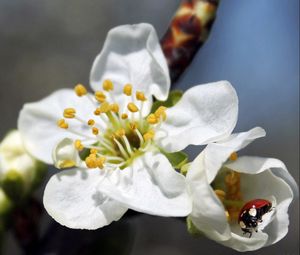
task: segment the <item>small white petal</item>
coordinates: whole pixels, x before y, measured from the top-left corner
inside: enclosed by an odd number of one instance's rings
[[[224,208],[222,204],[211,187],[207,180],[206,172],[204,168],[203,159],[204,154],[200,154],[192,163],[187,174],[186,178],[189,185],[190,190],[193,201],[193,210],[190,217],[196,227],[203,232],[209,237],[215,240],[226,240],[230,238],[230,229],[226,219]]]
[[[234,233],[231,234],[231,238],[229,240],[225,241],[217,241],[226,246],[234,249],[241,252],[250,251],[256,250],[262,248],[266,244],[268,237],[268,235],[264,233],[259,231],[258,233],[253,233],[252,237],[250,238],[247,236],[242,236],[238,234]]]
[[[69,169],[61,172],[51,177],[45,189],[43,201],[46,210],[57,222],[70,228],[81,229],[96,229],[109,224],[113,221],[119,220],[127,210],[123,205],[109,198],[100,192],[97,188],[103,177],[103,173],[102,170],[96,169]]]
[[[290,187],[293,190],[294,196],[298,196],[299,191],[298,186],[296,182],[290,174],[287,169],[284,163],[281,161],[277,159],[273,158],[255,157],[251,156],[243,156],[238,158],[238,160],[226,164],[226,166],[232,169],[236,169],[236,171],[244,173],[254,174],[262,172],[268,169],[271,169],[274,174],[285,181]]]
[[[170,86],[170,79],[167,64],[159,43],[155,30],[150,24],[137,24],[135,25],[125,25],[116,27],[109,31],[101,53],[97,56],[93,64],[90,77],[90,81],[91,85],[94,90],[100,90],[104,80],[109,79],[115,84],[114,95],[116,97],[122,94],[123,85],[131,83],[135,89],[145,92],[146,96],[154,96],[159,100],[166,100]]]
[[[185,177],[174,170],[166,157],[159,153],[157,154],[149,152],[133,161],[132,165],[122,170],[115,170],[99,185],[99,189],[108,196],[124,204],[134,210],[154,215],[167,216],[185,216],[191,212],[191,202],[186,190]]]
[[[214,179],[219,170],[233,152],[236,152],[240,150],[256,139],[265,136],[265,130],[259,127],[257,127],[245,132],[230,135],[227,139],[216,143],[211,143],[207,145],[203,152],[205,155],[204,162],[205,166],[204,168],[207,174],[208,182],[211,183]]]
[[[57,144],[58,145],[54,148],[52,156],[55,167],[60,168],[58,169],[68,168],[72,167],[77,166],[77,167],[81,165],[82,159],[81,161],[79,155],[74,145],[74,141],[72,139],[66,138],[65,138]]]
[[[74,91],[67,89],[62,90],[58,90],[47,97],[37,102],[25,104],[19,115],[18,124],[18,128],[23,138],[25,147],[33,156],[49,164],[53,163],[52,160],[52,150],[58,142],[67,137],[76,139],[84,137],[70,133],[66,130],[62,129],[57,126],[57,120],[63,118],[63,112],[65,108],[74,107],[78,116],[87,120],[93,117],[94,105],[86,98],[80,97],[80,98],[75,95]],[[85,125],[74,119],[69,119],[65,120],[69,123],[69,128],[78,132],[84,136],[89,136],[93,139],[90,129]]]
[[[235,90],[228,81],[221,81],[219,82],[196,86],[186,91],[180,101],[173,107],[166,110],[167,116],[167,120],[161,124],[161,131],[157,135],[157,141],[161,147],[170,152],[179,151],[191,144],[196,145],[201,145],[222,139],[231,133],[236,124],[238,111],[238,99]]]

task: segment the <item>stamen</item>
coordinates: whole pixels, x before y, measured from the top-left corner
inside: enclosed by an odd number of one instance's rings
[[[229,214],[228,210],[225,210],[225,212],[226,218],[228,222],[231,220],[230,214]]]
[[[96,108],[95,112],[94,110],[94,115],[98,115],[97,116],[101,114],[101,112],[100,108]]]
[[[105,91],[109,91],[113,90],[114,87],[112,81],[110,80],[104,80],[103,84],[103,88]]]
[[[222,190],[216,189],[218,190],[214,190],[215,193],[222,202],[225,200],[226,194],[223,190]]]
[[[98,135],[99,133],[99,129],[95,127],[92,128],[92,132],[94,135]]]
[[[110,107],[109,103],[105,101],[105,102],[102,103],[98,109],[99,109],[101,113],[108,113],[106,112],[110,111]]]
[[[118,130],[114,133],[118,136],[121,137],[125,135],[125,129],[122,128]]]
[[[76,113],[76,110],[73,108],[66,108],[63,113],[63,116],[66,118],[74,118]]]
[[[136,94],[136,99],[143,102],[147,100],[147,99],[144,94],[143,92],[139,91],[137,91]]]
[[[235,152],[234,152],[230,155],[229,159],[232,161],[234,161],[238,159],[238,154]]]
[[[131,96],[132,94],[132,85],[130,84],[126,84],[123,89],[123,93],[128,96]]]
[[[231,170],[225,177],[226,197],[226,198],[223,202],[227,209],[231,219],[236,219],[238,216],[241,206],[243,205],[242,196],[240,184],[240,173]]]
[[[129,156],[125,150],[120,142],[115,138],[113,138],[113,139],[117,145],[123,157],[127,159],[129,158]]]
[[[155,114],[149,114],[147,118],[147,122],[150,124],[157,124],[158,123],[158,119]]]
[[[154,130],[150,130],[144,134],[143,137],[145,141],[151,140],[154,136],[155,134]]]
[[[74,88],[74,90],[76,94],[76,95],[80,97],[86,95],[87,93],[87,89],[81,84],[77,84]]]
[[[90,150],[90,154],[97,154],[98,152],[98,150],[94,148],[91,148]]]
[[[144,142],[143,136],[142,135],[138,129],[135,129],[135,131],[140,141],[140,145],[141,147]]]
[[[61,119],[57,121],[57,125],[61,128],[66,129],[68,129],[69,126],[68,123],[65,122],[65,119]]]
[[[96,168],[97,166],[96,159],[96,155],[94,154],[90,154],[87,158],[86,156],[85,162],[88,168]]]
[[[128,118],[128,114],[124,113],[121,115],[121,117],[123,120]]]
[[[110,105],[110,110],[115,113],[118,113],[119,111],[119,105],[116,103],[114,103]]]
[[[91,126],[95,125],[95,121],[93,119],[89,119],[87,123],[90,127]]]
[[[130,122],[132,123],[129,123],[130,128],[133,130],[137,129],[138,127],[138,123],[134,122]]]
[[[129,154],[130,155],[134,154],[133,153],[129,142],[125,134],[122,136],[122,137],[124,141],[127,151]]]
[[[133,113],[139,111],[138,107],[133,103],[132,102],[128,104],[127,107],[129,111]]]
[[[161,106],[155,111],[154,115],[155,113],[155,115],[158,119],[162,119],[163,121],[167,119],[166,118],[167,116],[165,111],[167,108],[163,106]]]
[[[83,147],[81,140],[77,139],[79,140],[75,140],[74,145],[75,147],[78,151],[82,151],[84,149],[84,145]]]
[[[106,95],[101,91],[96,91],[94,95],[97,101],[101,103],[103,103],[106,99]]]
[[[62,169],[74,167],[76,164],[73,160],[65,160],[59,164],[59,168]]]
[[[106,163],[106,158],[101,156],[97,158],[96,159],[96,164],[98,168],[103,169],[104,165],[105,161]]]

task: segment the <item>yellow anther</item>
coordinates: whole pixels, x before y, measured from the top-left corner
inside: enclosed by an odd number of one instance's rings
[[[74,167],[76,164],[73,160],[66,160],[62,161],[59,165],[59,168],[62,169]]]
[[[147,100],[143,92],[139,91],[137,91],[136,94],[136,99],[140,101],[146,101]]]
[[[154,130],[150,130],[143,135],[143,136],[145,140],[145,141],[149,140],[153,138],[155,134]]]
[[[96,164],[98,168],[103,169],[105,161],[106,161],[106,158],[101,156],[96,159]]]
[[[118,113],[119,111],[119,105],[115,103],[114,103],[110,105],[110,110],[113,112]]]
[[[114,133],[118,136],[121,137],[125,135],[125,129],[122,128],[118,130]]]
[[[97,154],[98,152],[98,150],[94,148],[93,148],[91,149],[90,150],[90,154]]]
[[[93,126],[95,123],[96,122],[92,119],[89,119],[87,123],[89,126]]]
[[[76,110],[73,108],[66,108],[64,111],[63,116],[66,118],[74,118],[76,113]]]
[[[225,210],[225,215],[228,222],[232,219],[231,218],[228,210]]]
[[[129,116],[125,113],[124,112],[121,116],[122,119],[127,119],[128,117]]]
[[[129,124],[130,128],[133,130],[134,130],[138,128],[138,123],[134,122],[130,123]]]
[[[130,84],[126,84],[123,89],[123,93],[128,96],[131,96],[132,94],[132,85]]]
[[[129,103],[127,106],[128,110],[131,112],[135,112],[139,111],[138,107],[133,103]]]
[[[234,171],[230,171],[225,177],[226,195],[226,199],[235,200],[240,200],[242,199],[242,195],[240,187],[240,173]]]
[[[79,140],[75,140],[74,144],[75,148],[79,151],[82,151],[84,148],[84,146],[83,146],[81,141]]]
[[[109,103],[105,101],[106,102],[104,102],[100,105],[99,109],[101,113],[108,113],[106,112],[110,111],[110,107]]]
[[[86,156],[85,162],[88,168],[96,168],[97,166],[97,164],[96,159],[97,159],[95,154],[90,154],[87,158]]]
[[[94,115],[100,115],[101,113],[100,108],[96,108],[95,112],[94,110]]]
[[[92,128],[92,132],[94,135],[98,135],[99,133],[99,129],[95,127]]]
[[[106,92],[107,91],[113,90],[114,87],[112,81],[110,80],[104,80],[103,84],[103,88]]]
[[[94,95],[97,101],[101,103],[105,101],[106,99],[106,95],[101,91],[96,91]]]
[[[158,122],[158,118],[154,115],[156,114],[149,114],[147,118],[147,122],[150,124],[157,124]]]
[[[66,129],[68,128],[68,123],[66,123],[64,119],[60,119],[57,121],[57,125],[61,128]]]
[[[237,160],[238,156],[239,155],[235,152],[234,152],[230,155],[229,159],[232,161],[233,161]]]
[[[214,190],[215,193],[221,201],[224,201],[226,196],[226,193],[222,190],[216,189],[218,190]]]
[[[166,120],[166,118],[167,116],[165,111],[167,108],[163,106],[161,106],[154,112],[156,113],[154,113],[157,118],[159,119]]]
[[[77,84],[74,88],[74,90],[77,96],[81,97],[82,96],[87,94],[87,89],[81,84]]]

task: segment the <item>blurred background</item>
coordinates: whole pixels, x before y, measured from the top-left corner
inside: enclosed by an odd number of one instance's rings
[[[235,131],[244,131],[256,126],[263,126],[267,132],[267,137],[259,140],[244,150],[245,154],[279,158],[285,162],[289,170],[298,183],[299,177],[299,6],[299,0],[280,1],[255,0],[247,1],[223,0],[219,6],[216,19],[208,41],[199,51],[191,65],[174,87],[183,90],[198,84],[225,79],[230,81],[237,91],[240,102],[239,120]],[[73,87],[77,82],[88,84],[90,68],[96,54],[100,51],[108,30],[117,25],[144,22],[152,23],[162,37],[181,0],[71,0],[26,0],[0,0],[0,110],[1,116],[0,137],[4,136],[9,129],[15,128],[19,111],[24,103],[39,100],[55,90],[64,87]],[[196,239],[188,235],[184,222],[177,219],[141,215],[128,218],[95,232],[83,231],[86,239],[113,237],[117,234],[122,242],[127,244],[127,254],[136,255],[157,255],[236,254],[233,251],[205,238]],[[76,240],[81,239],[83,233],[58,226],[45,214],[40,232],[49,234],[44,254],[61,254],[57,250],[63,250],[68,254],[76,254]],[[251,254],[298,254],[299,242],[299,204],[297,198],[290,208],[290,230],[285,239],[274,245]],[[3,254],[22,254],[20,250],[10,234]],[[193,147],[187,149],[192,157],[197,154],[197,150]],[[43,186],[36,195],[42,197]],[[55,226],[51,231],[47,230],[50,225]],[[49,177],[56,171],[50,170]],[[107,250],[104,254],[110,254]]]

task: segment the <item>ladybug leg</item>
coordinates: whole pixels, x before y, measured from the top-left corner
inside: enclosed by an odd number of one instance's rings
[[[242,228],[243,234],[244,235],[246,234],[249,233],[249,238],[251,238],[252,234],[252,230],[245,228],[243,230]]]

